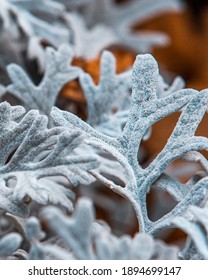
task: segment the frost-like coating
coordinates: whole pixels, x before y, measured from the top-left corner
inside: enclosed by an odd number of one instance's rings
[[[10,105],[6,102],[0,104],[0,258],[13,259],[177,259],[178,248],[167,246],[161,241],[155,240],[152,235],[163,229],[177,226],[189,234],[186,245],[179,255],[180,259],[208,259],[207,234],[207,207],[201,208],[207,202],[208,170],[207,160],[199,151],[208,149],[208,141],[206,137],[196,136],[196,130],[207,110],[208,98],[208,90],[198,91],[191,89],[182,89],[183,81],[178,77],[169,87],[160,75],[157,63],[150,54],[137,56],[133,69],[121,74],[115,74],[115,58],[106,50],[101,57],[100,82],[96,86],[89,75],[78,68],[70,65],[73,55],[70,47],[63,45],[56,51],[50,47],[46,49],[45,73],[39,85],[35,86],[21,67],[13,64],[7,68],[12,83],[6,87],[1,85],[0,94],[9,91],[23,103],[26,108]],[[85,198],[78,199],[73,212],[73,202],[77,196],[69,189],[69,185],[75,186],[82,185],[86,192],[92,187],[96,199],[96,186],[100,182],[132,203],[138,220],[140,232],[133,237],[126,236],[116,237],[105,223],[95,219],[92,202]],[[139,160],[142,140],[147,139],[151,133],[152,124],[179,110],[181,115],[171,135],[161,152],[145,168]],[[67,82],[79,78],[87,102],[88,118],[86,122],[66,111],[62,111],[55,107],[50,111],[62,86]],[[175,207],[156,221],[152,221],[149,216],[147,195],[151,188],[168,193],[177,202]],[[168,175],[166,168],[176,160],[181,159],[197,163],[202,169],[193,175],[185,184]],[[39,0],[32,8],[31,1],[7,1],[3,0],[3,4],[11,2],[7,10],[15,7],[32,11],[47,12],[47,7],[54,6],[49,13],[51,18],[56,10],[65,13],[65,0],[58,4],[50,0],[45,0],[39,11]],[[94,1],[86,0],[79,0],[76,5],[73,1],[68,2],[67,8],[79,11],[80,7],[87,10]],[[106,7],[113,5],[111,16],[119,21],[118,7],[110,0],[105,2]],[[35,49],[41,41],[40,37],[31,36],[30,42]],[[131,4],[129,8],[125,6],[120,6],[121,14],[131,10]],[[107,14],[103,13],[101,21],[105,22]],[[97,44],[94,53],[98,51],[102,44]],[[163,2],[162,0],[155,4],[158,8]],[[9,13],[2,23],[11,18]],[[60,208],[47,206],[53,203]],[[5,9],[0,11],[0,16],[5,13]],[[83,31],[89,28],[83,25]],[[117,209],[115,204],[111,209]]]
[[[52,107],[55,104],[58,94],[63,86],[68,82],[75,79],[80,75],[81,69],[70,65],[72,58],[73,54],[71,48],[66,45],[62,45],[56,52],[53,48],[48,47],[45,54],[46,60],[45,72],[42,80],[38,86],[34,85],[23,69],[19,66],[15,64],[10,64],[7,69],[10,78],[12,82],[7,88],[7,90],[21,101],[27,109],[37,109],[44,114],[49,115]]]
[[[75,116],[67,112],[62,112],[54,108],[51,114],[55,124],[67,127],[74,127],[82,129],[88,135],[89,139],[85,142],[114,156],[123,167],[126,175],[125,188],[106,178],[100,173],[96,171],[91,172],[95,177],[116,192],[129,199],[135,208],[139,223],[141,232],[153,233],[159,231],[163,228],[172,227],[172,219],[186,211],[190,204],[196,205],[200,205],[206,193],[206,186],[207,178],[201,180],[193,185],[182,185],[164,173],[167,166],[175,160],[182,157],[190,151],[208,149],[208,142],[206,137],[194,136],[195,132],[207,109],[207,103],[208,95],[206,90],[199,93],[195,90],[189,89],[180,90],[160,99],[157,96],[157,88],[159,77],[159,73],[157,63],[151,55],[139,55],[134,63],[132,74],[132,96],[130,112],[127,122],[121,134],[114,138],[105,135],[97,131]],[[182,113],[175,128],[172,133],[164,148],[150,164],[147,168],[143,169],[138,162],[138,150],[142,139],[151,125],[168,115],[182,109]],[[148,217],[146,201],[146,196],[150,188],[154,184],[169,192],[179,202],[173,210],[155,222],[150,221]]]
[[[82,142],[83,138],[79,131],[69,133],[69,131],[63,131],[59,128],[47,128],[48,121],[47,117],[38,113],[38,111],[32,110],[24,116],[24,109],[20,106],[12,107],[7,103],[0,103],[0,130],[1,128],[0,139],[1,144],[0,151],[0,207],[9,212],[21,216],[26,216],[28,213],[27,203],[33,200],[41,204],[60,204],[72,211],[72,205],[69,199],[74,197],[71,191],[55,181],[51,181],[48,177],[59,176],[64,176],[75,186],[79,183],[87,184],[92,181],[91,176],[86,170],[97,167],[98,163],[95,156],[91,156],[87,153],[80,155],[73,154],[74,149]],[[21,117],[21,121],[16,121]]]
[[[187,241],[187,243],[182,253],[181,252],[181,257],[184,259],[199,259],[199,258],[208,260],[208,241],[207,237],[208,231],[208,206],[207,204],[204,208],[200,208],[195,206],[191,206],[188,213],[189,214],[188,218],[186,213],[183,217],[178,217],[174,219],[174,224],[181,229],[187,233],[189,237]]]
[[[176,259],[177,257],[178,248],[173,246],[167,247],[164,243],[154,239],[150,236],[146,234],[136,234],[134,238],[126,235],[119,238],[113,235],[110,230],[106,225],[103,225],[96,221],[93,214],[93,210],[91,202],[87,199],[81,199],[79,200],[73,216],[68,218],[58,209],[54,207],[47,207],[43,210],[42,215],[43,219],[48,225],[70,250],[72,254],[71,257],[75,259],[90,259],[109,260],[114,259],[118,260],[127,259],[148,260],[153,258],[160,259]],[[63,253],[61,259],[69,258],[68,257],[65,250],[59,248],[58,253]],[[45,247],[45,253],[46,253],[48,247]]]

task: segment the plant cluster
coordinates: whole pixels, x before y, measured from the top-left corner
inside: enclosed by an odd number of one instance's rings
[[[26,47],[31,58],[36,56],[40,70],[44,72],[40,81],[35,83],[24,68],[24,63],[8,65],[6,69],[9,80],[8,84],[2,84],[0,110],[0,254],[2,259],[175,259],[208,259],[207,232],[207,207],[208,165],[207,160],[199,151],[208,149],[208,138],[194,135],[207,109],[208,99],[208,90],[199,92],[193,89],[183,89],[183,82],[179,77],[169,86],[163,81],[156,60],[149,54],[138,55],[132,68],[120,74],[116,73],[116,61],[109,51],[102,51],[99,83],[95,84],[90,75],[77,66],[72,65],[72,60],[75,55],[91,57],[107,45],[117,42],[142,48],[162,38],[155,33],[153,37],[139,36],[131,33],[129,27],[136,19],[140,10],[139,19],[168,8],[179,8],[177,1],[155,1],[147,0],[136,1],[127,6],[118,6],[110,0],[106,1],[81,0],[77,1],[55,1],[49,0],[39,1],[1,0],[0,16],[5,34],[12,30],[10,40],[21,41],[21,48],[12,52],[18,54]],[[97,188],[92,184],[102,184],[130,202],[135,212],[138,223],[137,233],[132,237],[128,235],[116,236],[106,222],[96,219],[92,202],[89,198],[77,196],[76,189],[80,186],[86,189]],[[180,111],[181,115],[171,135],[163,149],[147,167],[142,164],[141,143],[151,137],[151,126],[168,115]],[[78,80],[82,88],[87,104],[87,118],[85,122],[69,111],[65,111],[55,106],[61,89],[67,82]],[[147,196],[152,188],[158,193],[165,192],[175,201],[175,206],[154,222],[149,216]],[[186,183],[182,183],[166,172],[168,166],[176,160],[181,159],[199,163],[201,170],[195,173]],[[187,233],[188,237],[184,248],[166,244],[154,236],[164,230],[178,227]],[[108,42],[104,42],[96,37],[109,28]],[[5,101],[8,95],[13,96],[14,106]],[[54,46],[44,49],[42,44],[43,40]],[[0,55],[0,65],[4,65]],[[168,204],[161,199],[160,204]],[[92,49],[88,42],[95,45]],[[100,9],[102,13],[95,12]]]

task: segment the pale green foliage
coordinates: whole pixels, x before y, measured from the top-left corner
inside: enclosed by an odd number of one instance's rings
[[[112,0],[104,1],[84,0],[76,1],[55,1],[49,0],[39,1],[1,0],[0,16],[3,30],[12,30],[7,42],[16,37],[17,46],[7,48],[17,58],[22,51],[32,59],[38,59],[39,70],[44,71],[41,82],[37,85],[28,76],[25,69],[15,64],[10,64],[7,69],[11,80],[9,85],[1,85],[0,91],[1,97],[8,91],[20,101],[25,107],[11,105],[6,102],[0,104],[0,200],[1,216],[5,230],[0,230],[0,254],[1,258],[37,259],[177,259],[178,248],[167,246],[161,241],[154,239],[152,235],[168,228],[179,227],[189,235],[185,248],[179,255],[182,259],[208,259],[207,232],[207,207],[203,207],[207,200],[208,172],[207,160],[199,151],[208,149],[207,137],[195,136],[196,130],[207,110],[208,98],[208,90],[198,91],[191,89],[182,89],[184,85],[181,79],[177,78],[169,87],[160,75],[157,63],[150,54],[137,56],[133,68],[116,75],[114,57],[107,51],[103,52],[101,59],[100,81],[96,86],[90,76],[79,68],[71,65],[74,55],[90,59],[96,57],[102,49],[115,42],[134,50],[146,51],[155,43],[164,43],[167,38],[156,35],[139,34],[135,36],[130,27],[136,22],[141,22],[152,15],[170,9],[179,9],[178,1],[153,0],[135,1],[128,5],[117,6]],[[100,182],[132,203],[137,217],[140,231],[133,238],[125,235],[120,237],[113,235],[110,228],[104,223],[96,220],[91,202],[85,198],[79,199],[73,211],[74,192],[69,188],[84,185],[89,189],[94,181]],[[150,137],[152,125],[169,115],[180,110],[181,115],[170,137],[162,150],[148,166],[144,167],[139,160],[142,141]],[[61,88],[68,82],[76,79],[80,81],[87,102],[88,118],[86,122],[72,114],[54,107]],[[168,193],[176,203],[175,207],[156,221],[151,220],[148,212],[147,195],[152,188]],[[201,164],[201,172],[195,174],[184,184],[167,174],[166,169],[171,163],[180,158]],[[57,48],[57,51],[50,47],[44,51],[43,40]],[[8,58],[0,57],[0,66],[4,68]],[[44,233],[41,227],[42,222],[46,223],[48,228]],[[47,206],[53,204],[59,207]]]
[[[192,186],[183,186],[173,179],[169,178],[164,172],[166,167],[172,162],[178,158],[193,150],[207,149],[208,142],[206,138],[202,137],[195,137],[194,134],[207,108],[207,101],[208,95],[206,90],[200,93],[191,89],[180,90],[163,98],[158,99],[157,94],[157,88],[159,76],[158,67],[154,59],[149,55],[140,55],[135,62],[132,73],[132,96],[130,112],[127,122],[121,134],[114,138],[105,135],[97,131],[75,116],[67,112],[62,112],[55,108],[52,110],[52,117],[55,124],[67,127],[72,127],[82,129],[87,134],[89,139],[85,142],[114,156],[123,167],[126,175],[125,188],[120,186],[103,176],[102,174],[95,171],[91,172],[95,177],[116,192],[129,199],[132,203],[135,209],[142,232],[150,232],[152,233],[167,227],[172,227],[172,219],[176,216],[180,216],[188,207],[191,204],[200,205],[206,192],[206,187],[207,177]],[[146,132],[150,126],[162,118],[183,108],[182,114],[172,134],[164,148],[147,168],[143,169],[138,162],[137,156],[140,143]],[[146,199],[147,192],[154,183],[170,193],[175,198],[179,201],[178,205],[169,213],[157,221],[153,222],[149,220],[147,212]],[[172,184],[168,184],[169,180]],[[203,188],[203,193],[200,189]]]
[[[203,259],[208,259],[208,240],[207,236],[208,232],[208,209],[207,204],[204,208],[200,208],[195,206],[191,206],[189,210],[189,214],[188,218],[186,213],[183,217],[179,217],[174,220],[174,224],[181,229],[187,233],[189,237],[189,239],[187,242],[186,247],[184,251],[181,256],[184,258],[188,256],[189,259],[198,259],[199,257]]]
[[[41,214],[44,220],[59,239],[63,240],[64,244],[70,251],[72,259],[101,259],[99,260],[115,259],[119,260],[124,259],[169,259],[167,258],[176,259],[178,249],[175,247],[168,247],[161,242],[154,239],[146,234],[136,234],[134,238],[127,236],[123,236],[119,238],[113,235],[107,226],[96,221],[94,217],[94,213],[91,202],[87,199],[83,198],[79,200],[75,210],[73,216],[69,218],[64,215],[60,210],[54,207],[46,207]],[[64,259],[68,259],[70,255],[67,251],[62,249],[59,247],[57,251],[58,255],[54,257]],[[50,247],[48,246],[43,246],[42,251],[46,257]],[[37,248],[41,248],[40,244]],[[54,247],[54,255],[56,249]]]
[[[74,150],[83,140],[81,133],[77,131],[70,133],[59,128],[47,129],[48,120],[45,115],[40,115],[37,111],[33,110],[22,117],[24,110],[22,106],[12,107],[7,103],[0,103],[0,126],[1,130],[0,137],[1,142],[0,155],[0,207],[7,211],[16,215],[24,216],[28,215],[28,208],[25,202],[33,200],[41,204],[46,204],[50,203],[63,205],[70,210],[73,208],[69,198],[73,198],[72,192],[55,181],[51,181],[50,176],[65,176],[74,187],[79,183],[89,183],[92,181],[91,177],[87,172],[88,169],[95,168],[98,164],[95,156],[91,156],[87,153],[80,155],[73,154]]]
[[[56,52],[54,49],[48,47],[45,52],[46,62],[45,71],[42,80],[38,86],[34,85],[23,69],[19,66],[15,64],[10,64],[7,69],[10,78],[12,82],[7,88],[9,92],[20,100],[27,109],[38,109],[40,112],[49,116],[51,108],[55,104],[58,94],[63,86],[68,82],[75,79],[80,75],[81,69],[70,65],[72,59],[73,53],[70,47],[66,45],[62,45]]]

